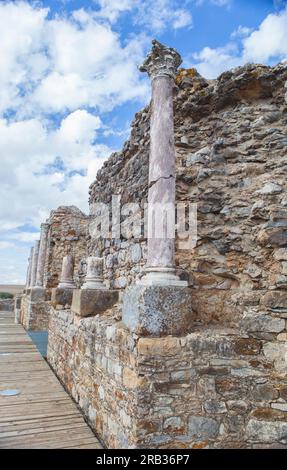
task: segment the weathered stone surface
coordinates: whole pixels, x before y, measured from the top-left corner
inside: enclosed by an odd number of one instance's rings
[[[179,339],[175,337],[167,336],[169,337],[157,338],[139,338],[137,345],[138,353],[147,356],[172,356],[179,353],[181,348]]]
[[[29,290],[30,300],[33,302],[43,301],[48,300],[46,291],[44,288],[38,287],[34,287]]]
[[[58,306],[67,307],[71,306],[73,294],[73,289],[67,288],[62,288],[58,287],[52,289],[51,302],[52,306],[55,308]]]
[[[216,438],[219,432],[219,423],[215,420],[211,418],[200,416],[190,416],[188,422],[188,431],[190,436],[198,440],[211,439]]]
[[[267,384],[261,384],[263,385],[258,384],[252,391],[252,394],[254,399],[259,401],[263,400],[265,401],[272,400],[278,398],[279,394],[277,390],[271,385]]]
[[[258,420],[251,419],[247,425],[247,434],[248,438],[256,442],[270,442],[274,441],[283,443],[287,443],[287,423],[281,422],[258,421]]]
[[[183,287],[163,286],[149,286],[135,285],[128,288],[125,292],[123,302],[123,321],[130,330],[140,335],[147,336],[177,335],[189,331],[192,325],[191,296],[191,291],[187,288]]]
[[[247,331],[252,332],[264,332],[279,333],[285,329],[285,320],[278,318],[274,318],[269,315],[246,315],[242,320],[240,324],[241,328]]]
[[[275,310],[286,310],[287,312],[287,292],[281,291],[272,291],[265,294],[262,300],[263,305],[264,305],[269,308]]]
[[[96,289],[74,289],[73,294],[71,308],[72,312],[82,317],[85,317],[95,315],[99,315],[110,309],[118,300],[119,295],[118,291],[112,290],[102,289],[104,290]]]
[[[265,356],[268,360],[273,362],[276,369],[284,371],[284,370],[287,371],[287,343],[278,343],[266,342],[263,347],[263,351]]]

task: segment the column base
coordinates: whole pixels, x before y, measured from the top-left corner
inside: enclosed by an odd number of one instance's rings
[[[151,285],[166,286],[188,287],[188,282],[184,280],[180,280],[180,279],[175,273],[175,268],[158,268],[146,268],[145,270],[146,274],[137,282],[138,285],[153,286]]]
[[[191,330],[193,315],[192,317],[191,300],[192,295],[190,289],[183,285],[144,285],[138,284],[128,287],[125,291],[123,301],[123,321],[129,330],[141,336],[154,336],[156,337],[168,335],[181,335],[185,334]]]
[[[91,279],[86,279],[85,283],[82,285],[81,289],[100,290],[106,290],[108,289],[105,285],[100,278],[95,278]]]
[[[79,316],[83,317],[94,316],[99,314],[103,314],[106,310],[110,309],[118,300],[119,292],[116,290],[108,290],[107,288],[101,289],[89,289],[75,289],[73,292],[72,304],[71,308],[72,312]]]
[[[72,282],[60,282],[58,286],[58,288],[63,289],[75,289],[76,287],[76,285]]]

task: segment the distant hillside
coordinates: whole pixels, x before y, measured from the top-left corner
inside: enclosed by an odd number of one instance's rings
[[[0,292],[6,292],[10,293],[14,295],[14,294],[21,293],[25,287],[24,285],[0,285]]]

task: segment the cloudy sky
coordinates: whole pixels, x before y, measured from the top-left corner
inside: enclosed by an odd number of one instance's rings
[[[10,1],[0,0],[0,156],[0,283],[24,283],[26,263],[31,244],[39,237],[38,228],[54,207],[75,204],[87,213],[88,187],[95,178],[97,170],[112,151],[119,149],[129,133],[129,126],[134,114],[150,99],[149,80],[137,70],[154,37],[180,51],[184,60],[184,66],[195,66],[204,77],[212,78],[229,68],[248,62],[271,64],[287,59],[287,0],[74,0]]]

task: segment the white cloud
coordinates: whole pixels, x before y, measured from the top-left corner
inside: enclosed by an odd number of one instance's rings
[[[0,241],[0,250],[3,250],[8,248],[12,248],[16,245],[15,244],[10,242],[4,241]]]
[[[93,0],[100,8],[96,16],[107,19],[112,23],[116,22],[124,12],[128,12],[132,13],[132,20],[135,24],[144,26],[146,28],[156,33],[162,32],[168,28],[177,29],[192,25],[192,15],[186,7],[190,0],[133,0]]]
[[[252,30],[253,32],[252,28],[250,28],[240,25],[237,29],[232,32],[231,37],[233,39],[243,37],[245,37],[251,34]]]
[[[287,59],[287,7],[285,10],[277,14],[269,14],[261,24],[258,30],[253,32],[249,37],[244,40],[244,51],[243,56],[245,60],[249,61],[251,60],[257,62],[265,62],[273,58],[278,57],[282,59]]]
[[[7,238],[25,243],[32,243],[39,239],[40,237],[40,232],[18,232],[7,235],[6,238]]]
[[[219,48],[204,47],[200,52],[193,54],[193,64],[204,77],[209,78],[214,78],[224,71],[237,66],[242,65],[248,62],[258,62],[267,63],[271,61],[281,61],[286,60],[287,56],[287,8],[277,13],[270,14],[263,20],[258,29],[252,32],[242,26],[239,27],[237,31],[232,33],[231,39],[235,40]],[[241,35],[240,43],[234,41]],[[247,34],[247,37],[242,37]]]

